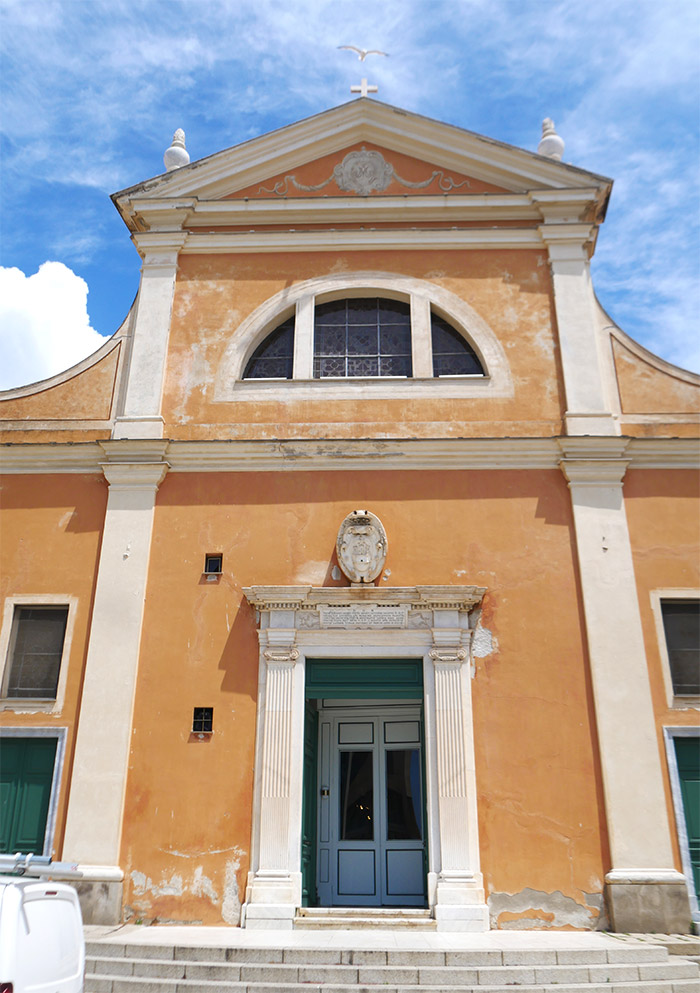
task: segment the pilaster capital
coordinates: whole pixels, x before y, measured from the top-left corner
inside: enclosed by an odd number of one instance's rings
[[[142,259],[142,271],[154,274],[167,274],[174,271],[177,265],[179,253],[187,241],[188,233],[181,231],[169,231],[165,232],[145,232],[132,235],[132,239]]]
[[[430,649],[429,654],[436,666],[443,665],[460,665],[466,661],[468,656],[467,650],[460,646],[441,646]]]
[[[559,466],[569,484],[569,488],[582,486],[591,487],[620,487],[630,460],[620,459],[592,459],[562,459]]]
[[[157,462],[115,462],[101,463],[102,470],[111,490],[119,489],[124,490],[152,489],[157,490],[170,467],[168,462],[163,461]]]
[[[299,651],[293,647],[284,648],[284,647],[267,648],[263,650],[263,656],[268,664],[272,663],[276,664],[293,666],[299,658]]]
[[[597,230],[595,225],[580,223],[546,223],[538,227],[538,232],[543,242],[548,247],[550,260],[555,270],[559,264],[574,263],[581,265],[587,264],[590,253],[588,246],[594,243]]]

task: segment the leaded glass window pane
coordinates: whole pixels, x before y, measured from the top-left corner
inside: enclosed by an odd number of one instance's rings
[[[433,373],[436,377],[447,376],[484,375],[484,370],[474,350],[462,336],[444,320],[435,314],[431,314],[432,349],[433,353]]]
[[[318,305],[315,310],[314,378],[405,377],[412,375],[410,306],[400,301],[371,298],[355,298]]]
[[[249,360],[244,373],[243,379],[291,379],[293,371],[294,332],[295,318],[290,317],[262,341]]]

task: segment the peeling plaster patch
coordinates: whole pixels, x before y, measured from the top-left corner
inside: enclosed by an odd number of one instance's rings
[[[240,921],[241,906],[239,896],[237,878],[237,871],[240,866],[240,859],[232,859],[226,862],[224,886],[224,894],[221,913],[224,921],[230,925],[238,925]]]
[[[498,647],[497,642],[490,630],[479,625],[474,632],[472,644],[473,655],[477,658],[484,658],[494,653]]]
[[[331,571],[331,578],[336,581],[342,579],[340,570],[338,566],[334,565]]]
[[[601,917],[602,895],[594,894],[592,900],[588,894],[584,894],[589,904],[582,905],[559,891],[550,893],[527,888],[516,894],[494,893],[489,896],[488,901],[491,927],[498,929],[531,929],[572,927],[582,929],[597,929]]]
[[[199,866],[195,869],[191,887],[191,891],[194,896],[207,896],[213,904],[218,904],[218,895],[211,880],[203,874],[203,867]]]
[[[141,895],[147,891],[151,893],[155,896],[168,896],[172,895],[179,896],[183,895],[184,889],[183,880],[181,876],[176,874],[172,876],[170,880],[164,880],[160,885],[154,885],[151,878],[140,872],[132,871],[131,878],[136,895]]]

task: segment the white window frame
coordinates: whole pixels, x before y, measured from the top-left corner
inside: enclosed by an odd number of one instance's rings
[[[700,737],[700,727],[681,726],[673,727],[663,727],[664,741],[669,775],[682,867],[686,880],[692,919],[697,934],[700,930],[700,896],[695,889],[682,794],[680,777],[675,748],[675,739],[681,737]]]
[[[5,599],[0,636],[0,710],[22,713],[31,713],[42,712],[54,714],[61,714],[64,704],[69,661],[74,629],[78,598],[73,596],[53,594],[10,595]],[[5,696],[11,663],[10,653],[15,607],[68,607],[66,627],[59,669],[59,675],[55,699],[45,699],[14,697]]]
[[[665,588],[650,591],[650,597],[655,626],[665,688],[668,706],[672,709],[700,709],[700,694],[686,695],[679,695],[674,693],[671,669],[662,612],[662,601],[671,600],[700,600],[700,589],[694,588]]]
[[[42,853],[33,853],[50,857],[53,853],[53,845],[55,834],[60,786],[63,770],[67,732],[67,728],[25,727],[2,727],[0,731],[0,749],[4,738],[55,738],[57,741],[52,780]]]
[[[514,392],[510,368],[504,350],[491,328],[466,301],[442,287],[424,280],[383,272],[357,272],[311,279],[279,292],[260,306],[239,325],[232,337],[217,370],[214,393],[215,402],[354,398],[379,399],[512,397]],[[313,378],[314,307],[317,303],[368,296],[377,296],[409,303],[411,309],[413,373],[411,377]],[[433,377],[430,311],[448,321],[475,350],[485,374],[449,377]],[[295,318],[295,341],[292,379],[242,379],[250,357],[267,336],[293,314]]]

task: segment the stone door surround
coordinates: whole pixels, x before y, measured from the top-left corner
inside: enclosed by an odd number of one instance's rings
[[[315,588],[310,586],[245,588],[244,595],[257,612],[260,649],[252,851],[242,922],[248,928],[291,928],[301,900],[301,850],[305,668],[306,658],[370,659],[423,658],[426,767],[427,840],[429,853],[428,902],[441,931],[488,931],[488,916],[479,864],[471,692],[470,653],[476,613],[486,589],[469,586],[426,586],[402,588],[352,587]]]

